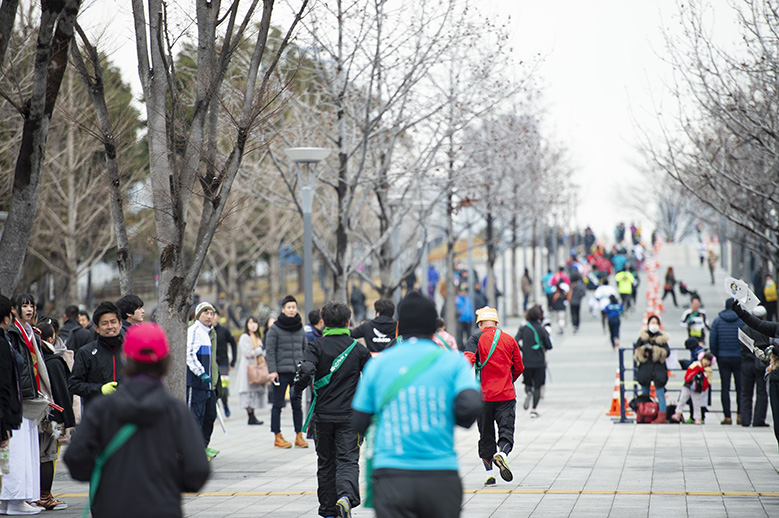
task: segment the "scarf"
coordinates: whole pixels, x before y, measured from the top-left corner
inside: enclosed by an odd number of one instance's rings
[[[302,329],[302,323],[301,318],[299,314],[297,314],[293,317],[289,317],[281,313],[274,324],[284,331],[295,332]]]
[[[262,343],[259,336],[255,333],[250,332],[248,335],[251,341],[253,349],[257,349],[261,347]]]
[[[24,342],[30,354],[36,383],[36,388],[39,392],[41,389],[40,378],[38,366],[38,361],[39,359],[33,342],[34,338],[34,333],[31,328],[31,332],[28,334],[24,324],[22,324],[18,319],[14,319],[14,325],[17,327],[21,334]]]
[[[323,336],[350,335],[349,329],[345,327],[326,327],[323,331]]]

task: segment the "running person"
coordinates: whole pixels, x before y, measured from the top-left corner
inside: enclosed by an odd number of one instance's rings
[[[545,357],[546,351],[552,349],[552,343],[549,335],[543,324],[544,315],[541,306],[536,304],[529,309],[526,314],[527,324],[520,328],[515,338],[517,342],[521,342],[521,352],[524,365],[523,380],[526,396],[522,407],[527,410],[532,399],[531,418],[538,418],[537,408],[541,394],[541,390],[545,383],[546,361]]]

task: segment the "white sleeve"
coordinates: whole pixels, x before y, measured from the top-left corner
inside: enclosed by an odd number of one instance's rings
[[[198,324],[193,324],[193,326],[188,329],[186,360],[187,367],[198,377],[206,371],[198,359],[197,354],[199,348],[199,344],[197,338],[198,333],[195,327]]]

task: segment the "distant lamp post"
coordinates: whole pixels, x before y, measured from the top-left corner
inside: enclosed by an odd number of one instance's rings
[[[313,309],[313,281],[312,232],[312,223],[311,216],[315,185],[317,177],[317,164],[330,154],[330,150],[323,148],[300,147],[286,149],[285,152],[290,160],[295,163],[296,173],[298,182],[301,187],[301,197],[303,214],[304,230],[304,308],[305,314],[301,317],[304,321]]]

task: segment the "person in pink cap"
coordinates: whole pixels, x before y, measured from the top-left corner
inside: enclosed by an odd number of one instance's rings
[[[72,477],[80,481],[90,481],[90,505],[93,517],[182,516],[181,492],[198,492],[209,476],[209,465],[203,448],[200,428],[186,405],[167,393],[162,382],[171,362],[168,340],[162,328],[152,323],[139,323],[128,329],[124,344],[125,365],[123,382],[112,395],[96,399],[77,430],[63,457]]]

